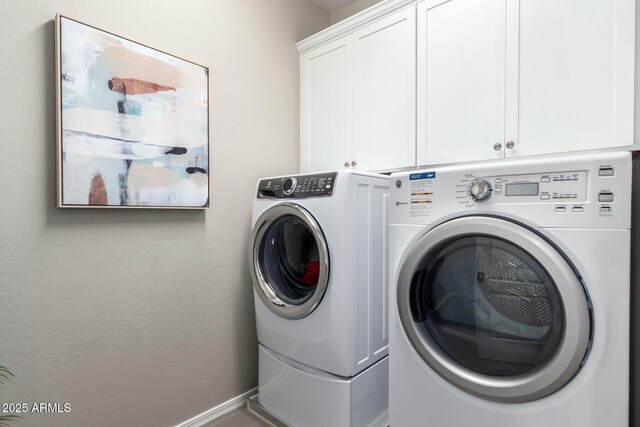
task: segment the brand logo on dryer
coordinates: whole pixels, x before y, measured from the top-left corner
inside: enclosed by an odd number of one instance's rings
[[[435,179],[436,177],[436,173],[437,172],[434,171],[430,172],[426,172],[410,174],[408,178],[412,181],[414,180],[431,179]]]

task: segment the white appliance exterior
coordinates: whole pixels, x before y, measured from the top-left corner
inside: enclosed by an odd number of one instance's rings
[[[261,215],[271,207],[284,203],[294,203],[305,209],[316,219],[322,230],[328,246],[330,267],[329,282],[323,298],[314,311],[304,318],[293,320],[280,317],[269,310],[258,297],[254,287],[258,341],[267,348],[293,360],[333,374],[348,377],[356,374],[388,354],[388,325],[386,321],[388,313],[386,269],[388,182],[387,176],[362,172],[344,170],[338,171],[333,196],[302,199],[257,199],[254,205],[253,226]]]
[[[339,377],[298,363],[259,346],[259,403],[289,425],[311,427],[342,426],[388,426],[388,368],[389,358],[384,358],[354,377],[349,378]]]
[[[387,426],[388,388],[388,285],[387,257],[389,176],[356,171],[343,170],[336,173],[331,195],[300,198],[256,198],[253,215],[254,239],[249,243],[259,346],[259,401],[264,409],[289,425],[320,426],[332,425],[351,426]],[[326,244],[328,263],[328,282],[321,298],[310,311],[287,318],[286,311],[290,307],[272,306],[259,284],[257,266],[260,230],[265,228],[264,219],[283,207],[302,209],[314,219]],[[258,195],[269,180],[285,189],[286,176],[259,180],[257,191]],[[315,174],[295,175],[298,188],[312,178]],[[267,238],[268,245],[272,245],[271,238]],[[321,265],[320,276],[324,274]]]
[[[425,425],[456,427],[464,425],[484,426],[561,427],[569,425],[627,427],[629,411],[629,341],[631,156],[628,152],[534,158],[442,167],[391,175],[391,194],[389,243],[390,287],[390,371],[389,422],[395,427]],[[484,216],[521,224],[523,232],[541,236],[541,241],[549,241],[573,266],[580,276],[589,298],[592,318],[590,348],[582,366],[566,384],[549,394],[516,402],[472,392],[435,371],[417,351],[400,319],[402,302],[398,300],[399,274],[411,250],[423,236],[458,218],[474,219]],[[539,179],[537,195],[506,197],[506,188],[495,194],[496,180],[502,180],[502,188],[509,182],[533,182]],[[472,181],[478,178],[486,179],[492,186],[491,198],[481,203],[471,201],[468,192]],[[613,195],[613,202],[599,202],[600,193]],[[427,207],[416,208],[419,200],[431,200]],[[551,190],[549,200],[540,200],[546,189]],[[607,175],[612,168],[614,176],[600,176],[601,167]],[[500,384],[489,379],[484,385]],[[419,174],[430,179],[414,179]],[[564,304],[570,306],[574,303],[565,299]],[[502,392],[496,386],[496,396]]]

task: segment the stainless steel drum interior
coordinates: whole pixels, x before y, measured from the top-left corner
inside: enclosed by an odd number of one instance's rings
[[[418,238],[405,255],[398,277],[397,299],[401,323],[413,347],[424,361],[440,376],[461,389],[474,395],[499,402],[524,402],[538,399],[554,392],[570,381],[580,368],[590,346],[592,318],[588,296],[581,280],[567,260],[553,244],[535,230],[509,220],[486,216],[467,216],[448,221],[433,228]]]

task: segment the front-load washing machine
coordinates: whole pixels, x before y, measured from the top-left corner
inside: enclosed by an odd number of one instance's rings
[[[631,157],[629,152],[618,152],[507,160],[439,167],[391,175],[390,240],[390,426],[409,426],[580,427],[628,427],[630,311],[630,233]]]
[[[369,426],[386,425],[388,401],[388,299],[387,246],[388,176],[346,170],[337,172],[259,179],[254,207],[252,238],[250,242],[250,273],[253,281],[259,351],[259,390],[256,404],[285,423],[297,426]]]

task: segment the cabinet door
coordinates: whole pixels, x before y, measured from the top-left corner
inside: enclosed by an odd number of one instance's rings
[[[508,0],[507,19],[507,108],[506,139],[516,142],[514,148],[506,151],[507,156],[535,154],[633,145],[635,0]]]
[[[505,101],[505,0],[426,0],[418,4],[417,86],[417,160],[420,165],[499,158],[503,157]]]
[[[334,170],[344,167],[344,162],[351,159],[352,104],[351,95],[351,71],[350,35],[301,55],[301,172]]]
[[[359,170],[382,170],[416,166],[415,143],[415,7],[412,6],[365,27],[354,34],[354,57],[356,109],[355,132],[353,156]]]

